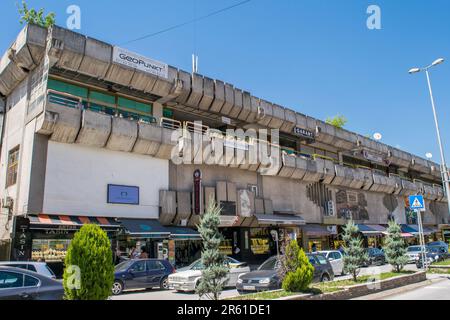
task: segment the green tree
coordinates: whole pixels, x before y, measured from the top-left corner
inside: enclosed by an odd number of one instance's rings
[[[26,23],[31,24],[35,24],[45,28],[52,26],[56,23],[56,17],[55,13],[51,12],[45,16],[43,7],[37,11],[33,8],[29,9],[27,4],[25,0],[22,0],[21,6],[18,5],[18,9],[20,16],[20,23],[22,24]]]
[[[114,278],[113,254],[111,248],[110,242],[105,231],[102,230],[99,226],[90,224],[91,225],[84,225],[75,235],[68,249],[65,261],[65,268],[63,278],[63,282],[65,293],[65,298],[69,300],[105,300],[111,295],[111,291]]]
[[[385,253],[387,262],[393,266],[396,272],[401,272],[404,266],[408,263],[407,250],[405,242],[401,234],[401,226],[394,221],[390,221],[389,225],[387,230],[388,234],[385,241],[384,251]]]
[[[285,291],[292,292],[301,292],[307,289],[313,280],[314,268],[309,261],[304,251],[299,246],[296,240],[292,240],[285,248],[285,254],[279,259],[281,260],[280,277],[282,280],[282,287]]]
[[[229,271],[225,264],[225,257],[220,251],[220,245],[223,239],[223,237],[219,230],[221,209],[214,200],[210,200],[205,213],[201,218],[198,230],[203,241],[203,248],[201,258],[204,269],[202,273],[202,277],[196,289],[196,291],[200,297],[206,296],[210,299],[219,300],[221,292],[222,292],[228,280],[227,277]]]
[[[328,117],[325,122],[333,126],[341,129],[346,125],[348,121],[346,117],[341,115],[337,115],[333,117]]]
[[[343,241],[345,242],[343,260],[344,264],[344,271],[351,274],[353,277],[353,279],[356,283],[361,266],[365,264],[369,259],[366,250],[364,249],[362,240],[359,235],[359,229],[351,219],[344,227]]]

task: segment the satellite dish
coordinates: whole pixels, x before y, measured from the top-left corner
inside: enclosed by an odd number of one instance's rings
[[[378,133],[376,133],[373,135],[374,139],[378,141],[382,139],[382,134]]]
[[[432,159],[433,156],[432,153],[426,153],[426,158],[428,159]]]

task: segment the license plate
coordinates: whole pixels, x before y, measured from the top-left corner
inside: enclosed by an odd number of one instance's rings
[[[244,286],[243,288],[244,290],[255,291],[256,289],[256,287],[254,286]]]

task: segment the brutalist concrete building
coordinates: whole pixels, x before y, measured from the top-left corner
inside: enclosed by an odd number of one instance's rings
[[[450,240],[449,217],[438,164],[349,131],[331,126],[322,121],[257,97],[228,83],[199,74],[193,74],[112,45],[56,26],[48,30],[28,24],[2,57],[0,65],[0,106],[2,114],[0,193],[1,201],[0,236],[3,255],[19,260],[38,259],[54,262],[62,261],[73,233],[86,223],[96,223],[107,231],[113,245],[125,255],[136,245],[147,245],[152,257],[164,257],[179,265],[186,265],[198,256],[201,243],[196,227],[202,214],[212,199],[222,207],[223,252],[243,261],[258,262],[276,253],[275,233],[280,241],[297,238],[306,250],[339,248],[341,227],[350,219],[356,222],[368,247],[382,245],[388,221],[394,219],[401,224],[406,241],[417,242],[417,218],[409,208],[408,195],[424,194],[427,206],[423,219],[428,240]],[[257,133],[269,130],[266,139]]]

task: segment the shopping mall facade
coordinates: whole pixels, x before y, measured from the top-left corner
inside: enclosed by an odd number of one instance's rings
[[[441,172],[438,164],[352,132],[330,126],[324,122],[254,96],[226,82],[187,72],[83,35],[58,27],[48,30],[28,24],[2,58],[0,65],[0,106],[3,114],[0,186],[1,199],[0,234],[4,256],[9,243],[12,259],[44,259],[48,261],[60,261],[74,232],[86,223],[96,223],[107,231],[113,245],[124,254],[137,245],[147,245],[152,257],[166,257],[178,265],[185,265],[198,256],[201,243],[196,226],[209,201],[214,198],[222,207],[221,228],[225,239],[222,246],[222,252],[245,261],[258,262],[277,252],[276,233],[280,240],[296,238],[308,250],[314,245],[318,249],[339,247],[339,234],[347,220],[352,219],[357,223],[368,246],[381,245],[389,219],[394,219],[402,225],[405,238],[414,243],[417,234],[416,217],[408,208],[408,195],[424,194],[427,206],[423,216],[426,234],[431,239],[450,239],[449,213],[441,181]]]

